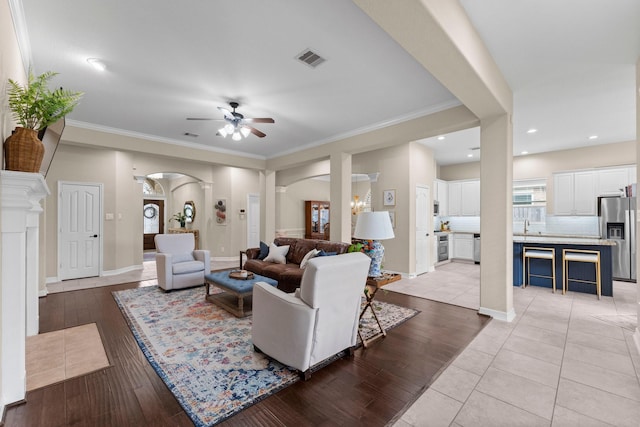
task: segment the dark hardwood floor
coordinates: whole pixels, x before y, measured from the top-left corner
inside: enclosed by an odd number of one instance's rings
[[[418,315],[389,332],[386,338],[376,341],[366,349],[357,349],[354,357],[339,360],[313,374],[309,381],[297,383],[271,396],[221,423],[226,426],[350,426],[354,425],[383,426],[400,415],[437,377],[489,321],[488,317],[478,315],[476,311],[391,292],[378,292],[377,299],[421,310]],[[192,422],[142,354],[111,294],[115,290],[137,287],[139,282],[121,285],[54,294],[40,299],[40,329],[42,333],[95,322],[101,334],[111,366],[100,371],[29,392],[25,403],[8,408],[5,415],[5,426],[193,426]]]

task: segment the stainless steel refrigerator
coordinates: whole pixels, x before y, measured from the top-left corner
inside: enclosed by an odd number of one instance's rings
[[[599,204],[600,229],[602,238],[616,241],[617,245],[612,247],[612,260],[613,278],[617,280],[636,281],[636,197],[600,197]]]

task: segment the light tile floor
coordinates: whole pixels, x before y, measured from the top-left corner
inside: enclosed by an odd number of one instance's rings
[[[481,332],[394,425],[398,427],[416,426],[640,426],[640,357],[632,337],[636,324],[637,284],[614,281],[614,297],[604,297],[600,300],[594,295],[569,292],[565,295],[540,287],[514,288],[514,306],[517,316],[512,323],[492,321]],[[384,289],[477,309],[479,305],[479,266],[465,263],[449,263],[441,266],[434,272],[390,284]]]
[[[101,369],[110,365],[104,349],[100,335],[95,323],[84,325],[27,337],[26,344],[26,355],[27,387],[28,391]]]

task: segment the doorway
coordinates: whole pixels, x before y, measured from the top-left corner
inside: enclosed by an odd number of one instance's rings
[[[58,185],[59,200],[58,213],[58,280],[64,280],[100,276],[100,266],[102,242],[102,184],[93,184],[64,182],[60,181]]]
[[[247,194],[247,248],[252,248],[259,247],[260,241],[260,194]]]
[[[164,234],[164,200],[143,199],[143,228],[144,232],[143,237],[143,250],[148,251],[155,251],[155,243],[154,239],[156,234]]]

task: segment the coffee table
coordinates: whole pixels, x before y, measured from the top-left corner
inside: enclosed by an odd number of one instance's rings
[[[213,272],[205,275],[205,286],[206,290],[205,299],[217,305],[238,317],[246,317],[252,315],[252,299],[253,287],[256,282],[265,282],[273,286],[277,286],[278,281],[254,273],[253,278],[243,279],[236,279],[229,277],[229,273],[234,269]],[[210,294],[210,285],[222,290],[223,292],[214,294]]]

